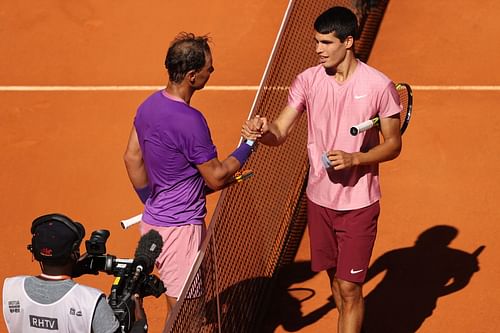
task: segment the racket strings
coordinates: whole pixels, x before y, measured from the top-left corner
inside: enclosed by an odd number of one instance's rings
[[[406,88],[399,88],[398,91],[400,98],[400,102],[402,106],[401,119],[402,123],[405,121],[407,113],[408,113],[408,92]]]

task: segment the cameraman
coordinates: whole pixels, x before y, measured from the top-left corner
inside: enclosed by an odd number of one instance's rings
[[[107,301],[103,291],[76,283],[71,277],[74,267],[80,256],[79,247],[85,235],[85,230],[82,225],[61,214],[50,214],[39,217],[33,221],[31,229],[32,241],[28,248],[40,265],[42,273],[37,276],[17,276],[5,279],[3,289],[3,309],[4,317],[9,332],[35,332],[49,330],[54,330],[60,332],[91,332],[95,333],[106,332],[111,333],[120,332],[119,323]],[[146,317],[142,305],[142,301],[137,294],[134,298],[135,304],[135,316],[136,320],[130,332],[136,333],[147,332]]]

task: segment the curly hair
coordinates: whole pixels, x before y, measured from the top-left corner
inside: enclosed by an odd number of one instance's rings
[[[175,83],[180,83],[189,71],[193,70],[198,71],[202,69],[206,61],[206,55],[211,53],[209,45],[210,39],[207,35],[199,36],[192,34],[194,33],[180,32],[171,44],[168,50],[165,61],[165,66],[168,72],[170,80]]]

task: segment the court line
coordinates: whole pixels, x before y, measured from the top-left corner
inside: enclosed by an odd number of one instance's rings
[[[449,85],[445,86],[435,85],[411,85],[412,90],[429,91],[500,91],[500,86],[496,85]]]
[[[152,86],[147,85],[141,86],[117,86],[113,85],[93,86],[66,86],[60,85],[62,86],[0,86],[0,91],[16,91],[20,92],[39,91],[151,91],[165,88],[165,86]],[[222,91],[256,91],[259,86],[206,86],[203,90]]]
[[[14,85],[10,86],[0,86],[0,92],[20,92],[65,91],[152,91],[161,89],[165,86],[146,85],[140,86],[125,86],[113,85],[91,86],[72,86],[68,85],[52,86],[31,86]],[[500,91],[500,85],[411,85],[413,91]],[[222,86],[206,86],[203,90],[212,91],[257,91],[260,86],[244,85]],[[289,87],[270,87],[270,89],[285,90]]]

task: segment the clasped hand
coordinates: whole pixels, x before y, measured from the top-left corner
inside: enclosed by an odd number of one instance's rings
[[[258,141],[262,136],[269,131],[269,128],[267,118],[257,115],[250,119],[246,120],[242,127],[241,132],[241,136],[248,140]]]

